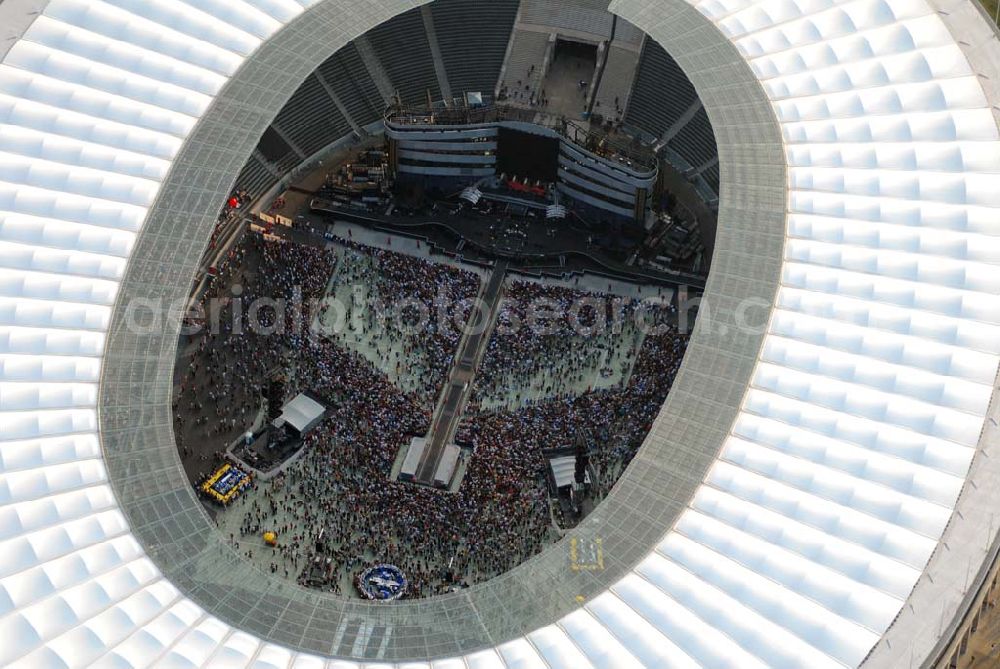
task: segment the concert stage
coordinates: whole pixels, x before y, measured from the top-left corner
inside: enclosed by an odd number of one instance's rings
[[[613,231],[596,232],[568,222],[550,222],[543,219],[505,219],[499,216],[483,216],[441,206],[433,210],[405,213],[393,211],[388,213],[366,212],[340,207],[316,197],[310,204],[312,213],[323,216],[327,224],[343,221],[382,231],[423,239],[447,253],[461,255],[467,259],[489,261],[499,259],[507,261],[512,270],[566,274],[573,272],[603,274],[617,279],[655,286],[686,286],[697,291],[704,289],[706,279],[702,273],[662,270],[627,264],[629,249],[615,250],[616,243]]]
[[[282,407],[282,412],[279,417],[256,430],[252,430],[235,442],[228,450],[228,455],[253,471],[258,478],[267,480],[275,476],[300,457],[305,435],[321,422],[326,415],[327,407],[309,393],[301,393]]]

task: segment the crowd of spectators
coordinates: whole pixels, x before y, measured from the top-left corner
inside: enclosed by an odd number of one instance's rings
[[[603,346],[620,344],[601,342],[615,323],[621,323],[623,328],[638,325],[644,334],[633,358],[622,358],[630,369],[622,375],[620,383],[599,390],[589,389],[576,393],[559,393],[535,402],[522,402],[522,407],[514,411],[482,411],[471,414],[460,427],[459,441],[474,443],[477,454],[483,444],[514,445],[536,458],[535,466],[543,466],[539,456],[543,449],[574,446],[580,440],[591,448],[591,461],[599,477],[594,494],[604,497],[641,445],[676,376],[687,345],[687,337],[676,330],[675,306],[645,304],[633,299],[616,300],[612,295],[588,293],[562,287],[523,282],[511,285],[508,319],[524,319],[527,309],[543,296],[559,306],[545,331],[527,327],[494,334],[477,378],[498,388],[508,387],[519,393],[525,376],[545,378],[551,390],[559,389],[564,379],[585,373]],[[593,305],[608,305],[605,315],[589,307],[574,318],[565,315],[571,305],[579,305],[584,297],[593,300]],[[609,325],[604,329],[594,327],[606,317]],[[611,340],[620,339],[620,335],[612,334]]]
[[[542,449],[571,444],[581,430],[592,439],[600,493],[604,494],[640,444],[666,394],[684,352],[685,338],[669,327],[669,308],[656,312],[664,331],[646,335],[628,374],[615,387],[521,404],[517,409],[488,411],[470,407],[460,423],[458,441],[472,448],[461,486],[452,494],[394,480],[389,474],[400,450],[412,437],[425,435],[432,420],[428,392],[437,394],[458,344],[459,333],[435,329],[411,335],[397,328],[384,328],[385,337],[407,337],[411,351],[428,351],[427,385],[408,391],[400,388],[377,365],[333,335],[298,332],[291,324],[281,336],[235,330],[226,322],[235,306],[230,300],[223,305],[222,331],[193,340],[194,350],[175,405],[178,433],[212,442],[215,449],[203,459],[220,456],[225,440],[241,433],[261,401],[265,381],[276,368],[287,376],[290,395],[306,389],[329,401],[329,414],[305,439],[303,455],[275,479],[261,481],[224,511],[220,526],[235,550],[274,573],[311,585],[310,568],[318,557],[331,563],[335,577],[324,581],[323,588],[347,595],[356,575],[371,564],[386,563],[400,567],[409,579],[407,598],[424,597],[480,582],[511,569],[560,536],[553,524]],[[332,249],[266,241],[251,234],[211,293],[215,298],[232,294],[232,282],[242,285],[244,299],[265,296],[293,299],[298,291],[306,301],[327,291],[330,280],[369,283],[374,294],[387,301],[407,297],[424,300],[464,298],[477,292],[477,277],[452,267],[354,244],[338,263]],[[547,335],[537,337],[529,330],[512,338],[495,332],[482,374],[497,392],[520,376],[546,370],[551,379],[574,371],[562,359],[576,354]],[[577,292],[526,283],[513,294],[569,299]],[[276,532],[277,546],[265,546],[262,533]],[[511,322],[520,307],[515,303],[507,317]],[[380,326],[375,321],[363,320],[363,328]],[[189,455],[188,443],[181,442],[182,454]]]
[[[390,562],[404,570],[409,582],[409,597],[429,596],[454,586],[479,581],[510,568],[543,547],[549,521],[544,489],[535,479],[540,461],[528,444],[488,444],[471,460],[463,487],[454,495],[389,479],[389,473],[400,447],[429,428],[429,417],[416,396],[401,392],[360,355],[346,350],[325,338],[308,341],[299,362],[297,381],[332,399],[331,415],[317,429],[307,435],[304,456],[279,477],[261,485],[261,495],[247,497],[233,509],[243,514],[236,543],[244,542],[243,552],[257,550],[262,531],[277,531],[280,545],[273,552],[276,569],[293,574],[304,583],[318,541],[324,556],[332,558],[340,575],[328,584],[336,593],[367,565]]]
[[[416,392],[429,407],[434,405],[461,337],[459,327],[466,318],[479,288],[479,276],[456,266],[381,248],[344,241],[345,258],[335,280],[348,291],[341,290],[340,298],[345,310],[337,338],[349,344],[365,345],[389,360],[396,377],[404,376],[417,382]],[[360,289],[360,300],[353,294]]]
[[[288,365],[305,330],[310,300],[322,296],[337,257],[326,249],[267,240],[259,234],[246,233],[227,256],[226,261],[187,316],[180,344],[182,364],[173,402],[176,440],[189,475],[198,479],[209,474],[213,456],[221,453],[222,447],[206,454],[203,445],[208,440],[223,447],[234,437],[247,429],[261,408],[261,397],[270,376]],[[302,313],[287,306],[302,304]],[[283,327],[274,320],[280,316],[285,318]],[[276,309],[273,305],[284,302],[285,308]],[[263,302],[258,298],[272,298],[275,302]]]
[[[577,395],[581,390],[609,384],[593,383],[594,379],[619,379],[627,375],[642,339],[637,314],[639,300],[602,293],[586,292],[567,287],[533,281],[514,280],[508,282],[497,320],[497,325],[476,375],[473,402],[487,407],[502,404],[508,395],[515,405],[534,398],[556,398]]]

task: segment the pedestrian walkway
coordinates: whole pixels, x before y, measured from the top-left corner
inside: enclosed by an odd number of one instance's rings
[[[476,368],[485,350],[500,307],[503,283],[507,270],[507,262],[497,262],[489,280],[480,296],[480,305],[471,311],[465,334],[454,359],[450,373],[434,415],[428,437],[428,446],[417,469],[416,480],[422,484],[433,485],[435,475],[446,447],[452,441],[464,406],[472,389]]]

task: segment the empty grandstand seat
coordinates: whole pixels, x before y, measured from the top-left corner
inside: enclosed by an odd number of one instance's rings
[[[313,74],[307,78],[280,112],[272,125],[276,126],[307,156],[314,154],[333,141],[351,132],[351,127],[325,89]]]
[[[259,197],[272,185],[276,182],[276,179],[267,167],[260,162],[255,155],[251,157],[244,166],[235,183],[236,190],[246,190],[252,200]]]
[[[717,155],[717,148],[712,128],[703,106],[688,122],[684,124],[670,140],[669,145],[678,153],[695,169],[709,161]]]
[[[371,30],[366,35],[388,76],[404,104],[426,104],[428,92],[433,100],[440,99],[441,93],[427,36],[420,10],[416,8],[398,16]]]
[[[719,193],[720,182],[719,171],[719,165],[718,164],[706,169],[702,174],[702,176],[715,193]]]
[[[643,47],[632,93],[625,116],[626,123],[656,137],[660,136],[687,111],[697,98],[694,88],[674,59],[655,41],[647,38]]]
[[[550,37],[549,33],[524,30],[515,30],[511,52],[507,62],[503,83],[511,90],[517,88],[517,81],[522,82],[520,90],[524,91],[523,86],[528,85],[531,91],[537,90],[542,71],[542,66]]]
[[[353,120],[362,127],[381,119],[385,108],[385,103],[353,42],[345,46],[328,59],[318,68],[319,72],[334,91],[347,110]]]
[[[608,0],[526,0],[522,3],[521,14],[521,22],[525,24],[546,26],[558,29],[588,34],[600,38],[610,38],[613,19],[612,14],[608,12]]]
[[[518,0],[437,0],[430,5],[439,48],[453,95],[459,95],[467,91],[481,91],[491,95],[499,78],[518,7]]]
[[[353,129],[315,74],[309,76],[292,97],[276,118],[275,124],[308,156],[351,133]],[[317,70],[339,99],[355,123],[364,126],[381,119],[386,105],[353,43],[349,43],[326,60]],[[270,169],[253,156],[249,159],[235,186],[248,190],[253,198],[258,197],[279,180],[274,173],[285,174],[295,168],[303,159],[270,127],[265,133],[258,146],[261,155],[271,162]]]
[[[619,108],[626,108],[629,95],[635,75],[638,55],[635,51],[615,46],[611,46],[608,52],[608,57],[605,65],[596,99],[598,103],[593,110],[608,119],[617,120],[615,106],[615,102],[617,98]]]

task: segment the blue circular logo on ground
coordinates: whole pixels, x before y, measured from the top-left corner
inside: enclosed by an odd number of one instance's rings
[[[369,568],[362,572],[358,579],[358,587],[361,593],[369,599],[381,601],[390,601],[398,599],[405,593],[407,582],[406,578],[401,569],[393,565],[380,564]]]

